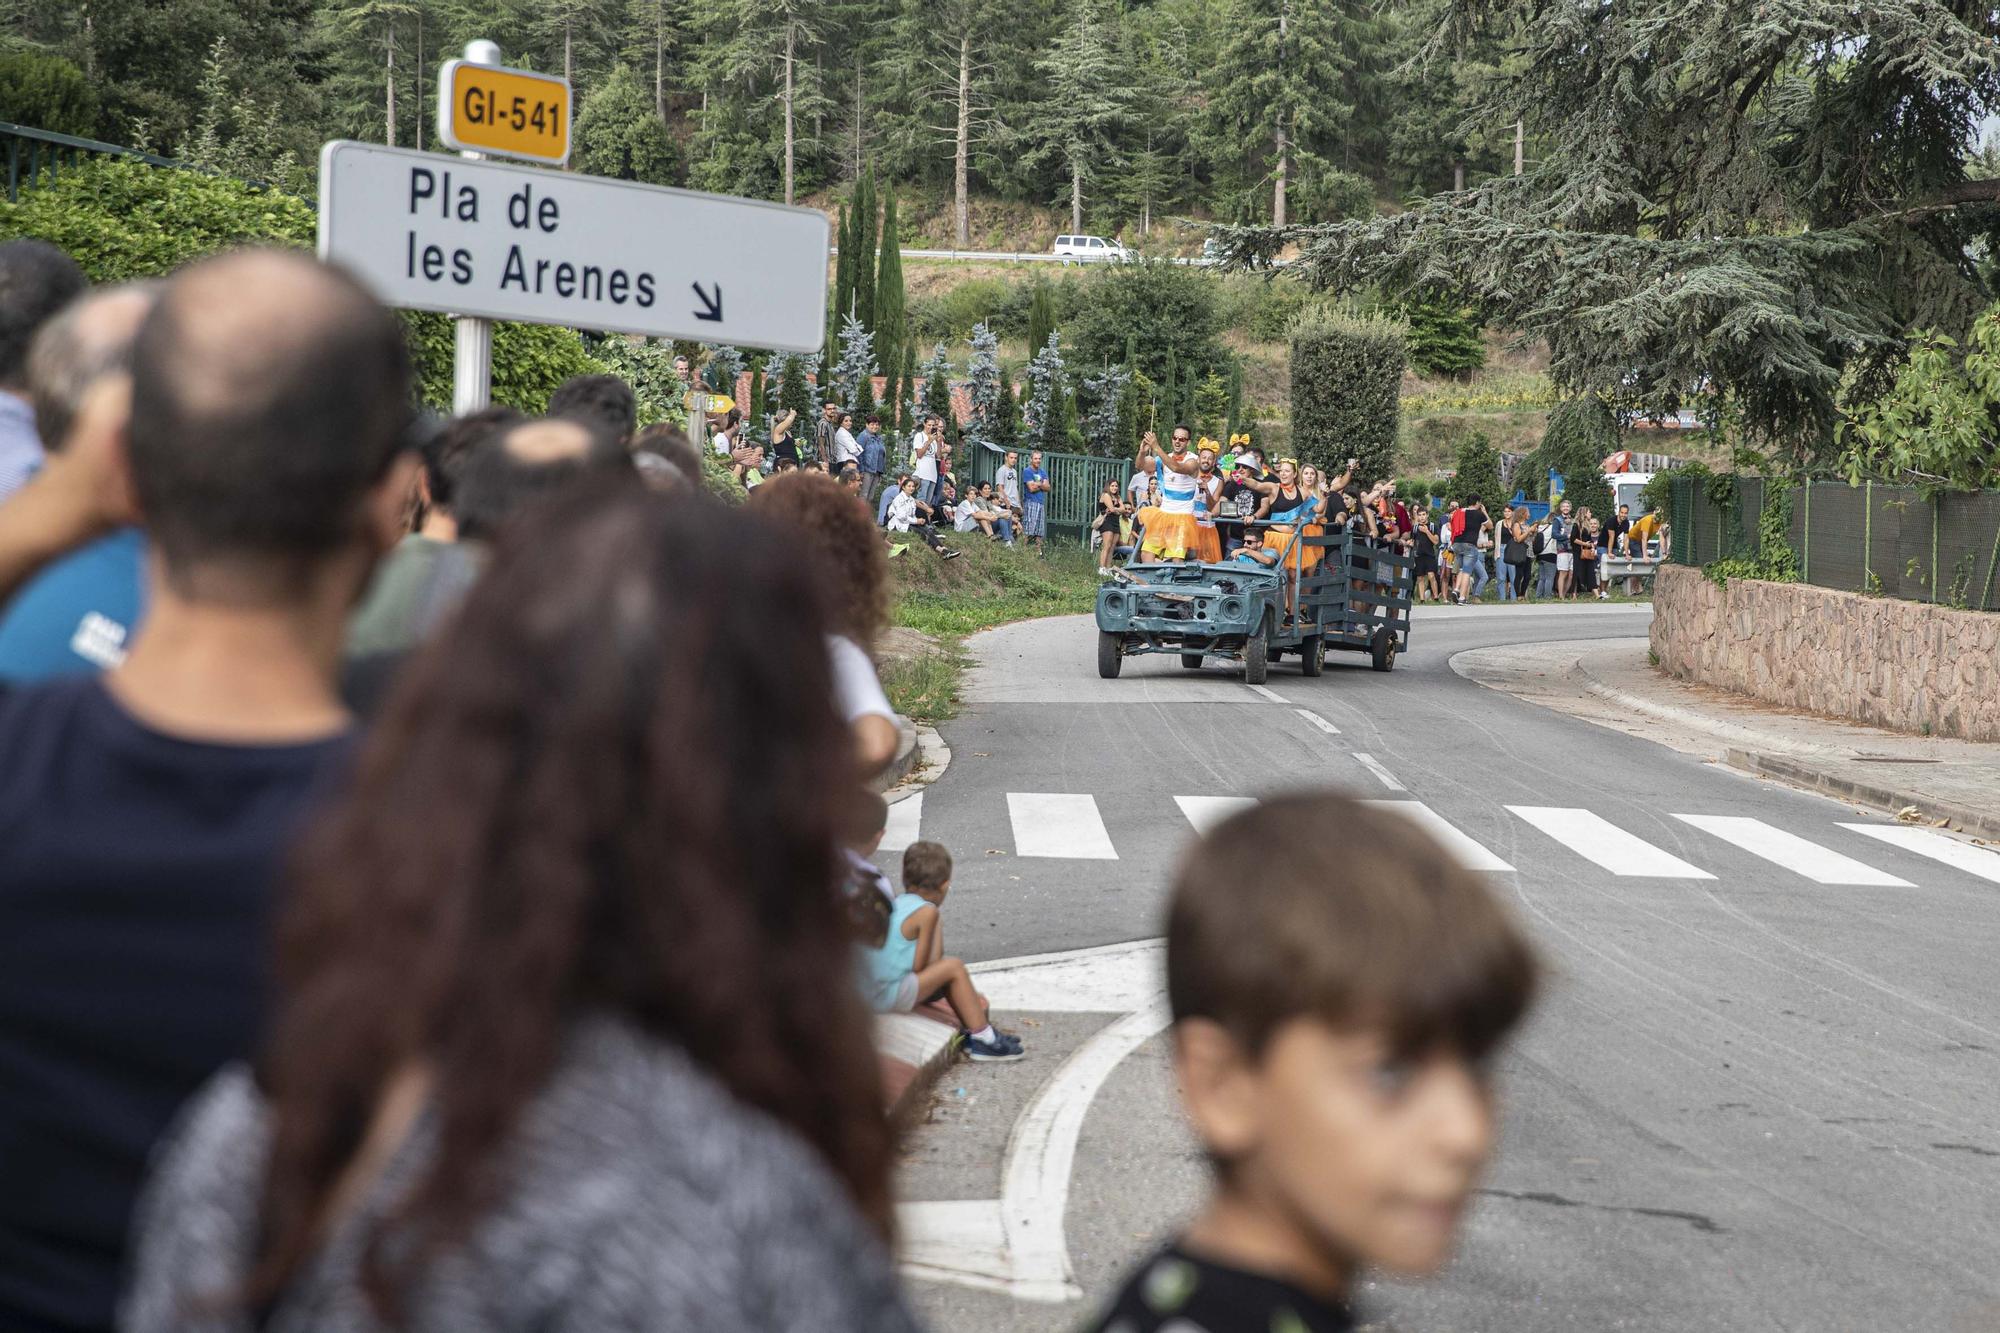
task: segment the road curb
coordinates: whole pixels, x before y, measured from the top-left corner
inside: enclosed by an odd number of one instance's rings
[[[2000,817],[1952,802],[1873,783],[1859,781],[1827,770],[1807,760],[1731,747],[1725,750],[1725,762],[1730,766],[1755,775],[1789,782],[1852,802],[1877,807],[1893,813],[1914,806],[1927,822],[1943,819],[1961,831],[1987,838],[2000,839]]]
[[[904,1127],[945,1068],[952,1063],[960,1035],[956,1025],[922,1013],[876,1014],[873,1040],[881,1063],[887,1097],[886,1114],[893,1124]]]
[[[903,782],[917,765],[920,755],[920,730],[908,719],[899,714],[894,717],[899,737],[896,755],[886,767],[868,782],[869,790],[885,794]]]

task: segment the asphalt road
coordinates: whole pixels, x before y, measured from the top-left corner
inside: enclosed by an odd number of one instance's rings
[[[2000,884],[1845,826],[1888,822],[1481,688],[1449,670],[1450,654],[1473,646],[1644,633],[1644,608],[1421,611],[1409,653],[1386,675],[1343,653],[1314,681],[1280,663],[1260,693],[1220,666],[1193,674],[1169,656],[1130,660],[1117,682],[1097,678],[1088,619],[1029,622],[981,636],[963,715],[942,729],[954,760],[900,826],[950,846],[959,865],[946,915],[947,947],[973,961],[1048,954],[1156,937],[1174,856],[1218,802],[1313,783],[1427,807],[1491,865],[1492,882],[1529,928],[1551,970],[1548,995],[1502,1067],[1503,1145],[1450,1273],[1422,1287],[1370,1283],[1364,1297],[1386,1327],[1434,1329],[2000,1329]],[[1014,1226],[1060,1230],[1069,1301],[1024,1300],[1004,1257],[967,1263],[974,1277],[912,1283],[919,1305],[939,1330],[1069,1328],[1200,1199],[1204,1170],[1176,1110],[1162,1036],[1102,1051],[1116,1013],[1139,1002],[1032,1000],[1009,1015],[1031,1048],[1022,1064],[952,1068],[908,1151],[901,1193],[911,1201],[1020,1199],[1021,1153],[1092,1058],[1107,1068],[1068,1093],[1075,1158],[1056,1161],[1069,1193]],[[959,1237],[923,1219],[914,1238],[950,1250]]]

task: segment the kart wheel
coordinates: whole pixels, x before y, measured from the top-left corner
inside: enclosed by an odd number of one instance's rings
[[[1397,652],[1396,636],[1394,631],[1384,628],[1377,631],[1371,643],[1372,668],[1379,672],[1387,672],[1393,669]]]
[[[1309,677],[1316,677],[1322,674],[1325,650],[1323,636],[1313,635],[1303,639],[1300,646],[1301,668],[1302,674]]]
[[[1200,653],[1181,653],[1180,662],[1184,669],[1197,670],[1203,666],[1204,655]]]
[[[1112,679],[1119,677],[1122,662],[1122,643],[1119,635],[1106,631],[1100,631],[1098,645],[1098,669],[1101,678]]]
[[[1243,658],[1245,669],[1244,679],[1247,684],[1263,685],[1268,677],[1268,638],[1269,622],[1267,618],[1257,633],[1246,640],[1243,651]]]

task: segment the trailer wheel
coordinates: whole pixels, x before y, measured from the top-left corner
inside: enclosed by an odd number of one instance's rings
[[[1301,668],[1302,674],[1308,677],[1316,677],[1322,675],[1325,653],[1325,646],[1323,636],[1313,635],[1302,640],[1300,647]]]
[[[1204,655],[1200,653],[1185,653],[1180,654],[1180,662],[1184,669],[1197,670],[1202,667],[1204,660]]]
[[[1387,672],[1393,669],[1397,652],[1396,634],[1393,630],[1384,628],[1377,631],[1371,644],[1372,668],[1379,672]]]
[[[1244,678],[1246,683],[1252,685],[1263,685],[1268,677],[1268,638],[1270,621],[1267,615],[1256,633],[1247,638],[1243,650],[1243,658],[1245,670]]]
[[[1113,680],[1119,676],[1122,663],[1122,643],[1119,635],[1108,631],[1100,631],[1098,643],[1098,668],[1100,677]]]

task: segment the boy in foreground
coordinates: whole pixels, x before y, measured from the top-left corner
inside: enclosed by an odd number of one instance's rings
[[[1266,801],[1210,831],[1183,862],[1169,914],[1167,971],[1177,1071],[1186,1109],[1216,1172],[1211,1199],[1184,1232],[1131,1277],[1094,1328],[1104,1333],[1337,1333],[1357,1327],[1350,1297],[1362,1269],[1426,1276],[1441,1267],[1495,1137],[1488,1062],[1531,1004],[1537,968],[1527,942],[1481,882],[1408,821],[1329,794],[1304,794]],[[1261,849],[1256,875],[1241,873],[1244,847]]]

